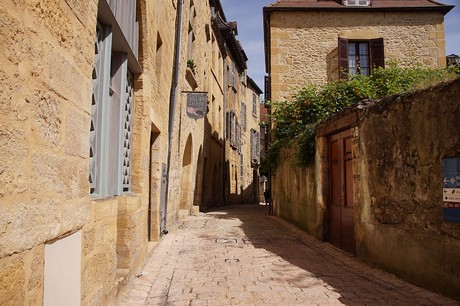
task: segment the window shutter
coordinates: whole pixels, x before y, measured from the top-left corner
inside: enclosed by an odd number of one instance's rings
[[[339,79],[347,79],[349,70],[348,69],[348,39],[338,37],[338,63],[339,75]]]
[[[122,140],[123,140],[122,146],[123,146],[122,154],[122,159],[123,171],[122,175],[123,179],[123,192],[127,192],[131,190],[131,171],[132,149],[132,127],[134,96],[134,79],[131,73],[128,70],[127,75],[126,90],[124,99],[125,99],[122,111],[124,120]]]
[[[255,155],[256,153],[257,164],[261,163],[260,162],[260,136],[259,132],[257,132],[255,133],[256,141],[256,151]]]
[[[254,144],[253,129],[251,129],[250,132],[250,155],[251,163],[252,163],[254,148]]]
[[[228,111],[226,114],[225,131],[226,139],[229,139],[230,135],[230,127],[229,129],[230,125],[230,114]]]
[[[380,67],[384,68],[385,67],[384,60],[384,42],[383,38],[377,38],[379,39],[374,39],[370,40],[370,45],[371,61],[372,65],[371,69],[375,67]]]

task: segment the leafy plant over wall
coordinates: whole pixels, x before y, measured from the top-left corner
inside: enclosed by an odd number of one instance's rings
[[[297,142],[297,161],[300,166],[309,166],[314,162],[315,154],[315,130],[318,124],[344,109],[364,99],[377,99],[396,94],[402,94],[450,80],[459,76],[460,71],[459,67],[446,69],[434,68],[423,68],[419,66],[408,68],[401,68],[391,63],[387,69],[380,68],[374,69],[371,76],[352,75],[349,81],[335,81],[319,87],[309,85],[294,94],[293,99],[288,101],[265,101],[272,109],[272,113],[269,117],[272,124],[272,142],[261,165],[260,172],[267,175],[270,170],[275,171],[281,149]]]

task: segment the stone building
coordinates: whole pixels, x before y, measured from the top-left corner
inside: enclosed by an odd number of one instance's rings
[[[270,78],[271,100],[281,100],[287,98],[296,90],[308,84],[322,84],[343,77],[348,73],[356,73],[369,74],[373,67],[386,65],[392,62],[402,66],[417,64],[434,67],[442,67],[446,65],[445,53],[444,16],[453,7],[428,0],[391,1],[393,0],[320,0],[282,0],[264,7],[264,21],[266,68]]]
[[[224,68],[233,66],[237,60],[222,37],[215,25],[216,15],[224,16],[219,0],[201,1],[186,0],[154,2],[142,0],[118,1],[45,0],[41,1],[5,0],[0,3],[0,41],[4,47],[0,56],[0,87],[2,106],[0,119],[0,303],[6,305],[57,305],[64,300],[73,305],[105,305],[113,303],[118,294],[143,266],[150,251],[169,228],[177,226],[182,217],[200,209],[224,204],[226,125],[226,84],[228,75]],[[242,86],[237,92],[246,95]],[[229,32],[234,41],[236,32]],[[220,188],[212,189],[214,181]]]
[[[252,203],[258,203],[257,195],[258,167],[261,158],[257,152],[259,144],[258,131],[260,95],[262,91],[257,85],[247,74],[247,57],[240,43],[236,38],[238,31],[237,24],[233,22],[226,22],[226,16],[222,13],[216,15],[214,19],[215,28],[220,32],[221,41],[225,43],[225,51],[228,55],[224,61],[224,83],[223,90],[224,94],[225,124],[225,133],[224,147],[225,163],[223,169],[224,203],[231,204]]]
[[[382,101],[363,102],[321,124],[316,131],[316,152],[314,165],[302,169],[294,165],[295,146],[285,149],[279,158],[280,164],[271,179],[274,214],[286,220],[319,239],[327,241],[344,250],[416,284],[459,299],[458,251],[460,247],[458,224],[443,220],[442,176],[444,159],[458,157],[459,139],[445,130],[457,120],[460,108],[457,96],[459,85],[457,81],[401,97],[391,97]],[[404,1],[363,0],[325,1],[282,0],[264,8],[266,66],[270,82],[267,87],[272,100],[282,101],[288,99],[294,90],[309,84],[320,85],[353,74],[371,74],[374,67],[387,65],[392,62],[405,66],[418,63],[430,67],[446,67],[443,18],[453,8],[433,1],[418,0]]]
[[[258,86],[253,79],[247,75],[246,82],[242,82],[245,94],[241,100],[242,135],[241,140],[243,148],[240,154],[241,164],[240,174],[241,178],[241,198],[238,202],[249,204],[259,203],[259,199],[258,195],[259,191],[259,173],[258,169],[260,164],[260,116],[260,96],[263,92]]]

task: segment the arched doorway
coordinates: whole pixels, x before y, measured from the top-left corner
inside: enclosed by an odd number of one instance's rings
[[[195,186],[194,197],[193,205],[199,207],[203,206],[202,205],[203,189],[203,176],[204,178],[203,171],[204,171],[203,166],[203,159],[202,148],[201,145],[199,151],[198,156],[196,174]]]
[[[183,155],[182,162],[181,188],[180,195],[180,210],[189,210],[191,207],[191,202],[193,198],[192,182],[191,178],[192,152],[192,137],[193,136],[189,135],[186,144]]]

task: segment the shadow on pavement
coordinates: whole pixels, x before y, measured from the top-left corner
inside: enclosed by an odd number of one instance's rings
[[[268,207],[260,205],[242,205],[240,206],[229,206],[207,212],[206,214],[214,218],[226,220],[240,220],[240,227],[244,233],[244,237],[232,237],[231,231],[225,239],[242,239],[245,244],[250,244],[257,249],[263,249],[267,251],[261,259],[263,268],[268,268],[275,273],[272,277],[274,281],[287,283],[291,286],[305,290],[314,297],[316,292],[319,296],[324,296],[324,291],[329,297],[338,299],[342,303],[348,305],[430,305],[439,304],[440,300],[433,300],[440,296],[405,282],[392,275],[363,264],[352,255],[337,249],[330,244],[300,235],[276,220],[276,218],[268,215]]]

